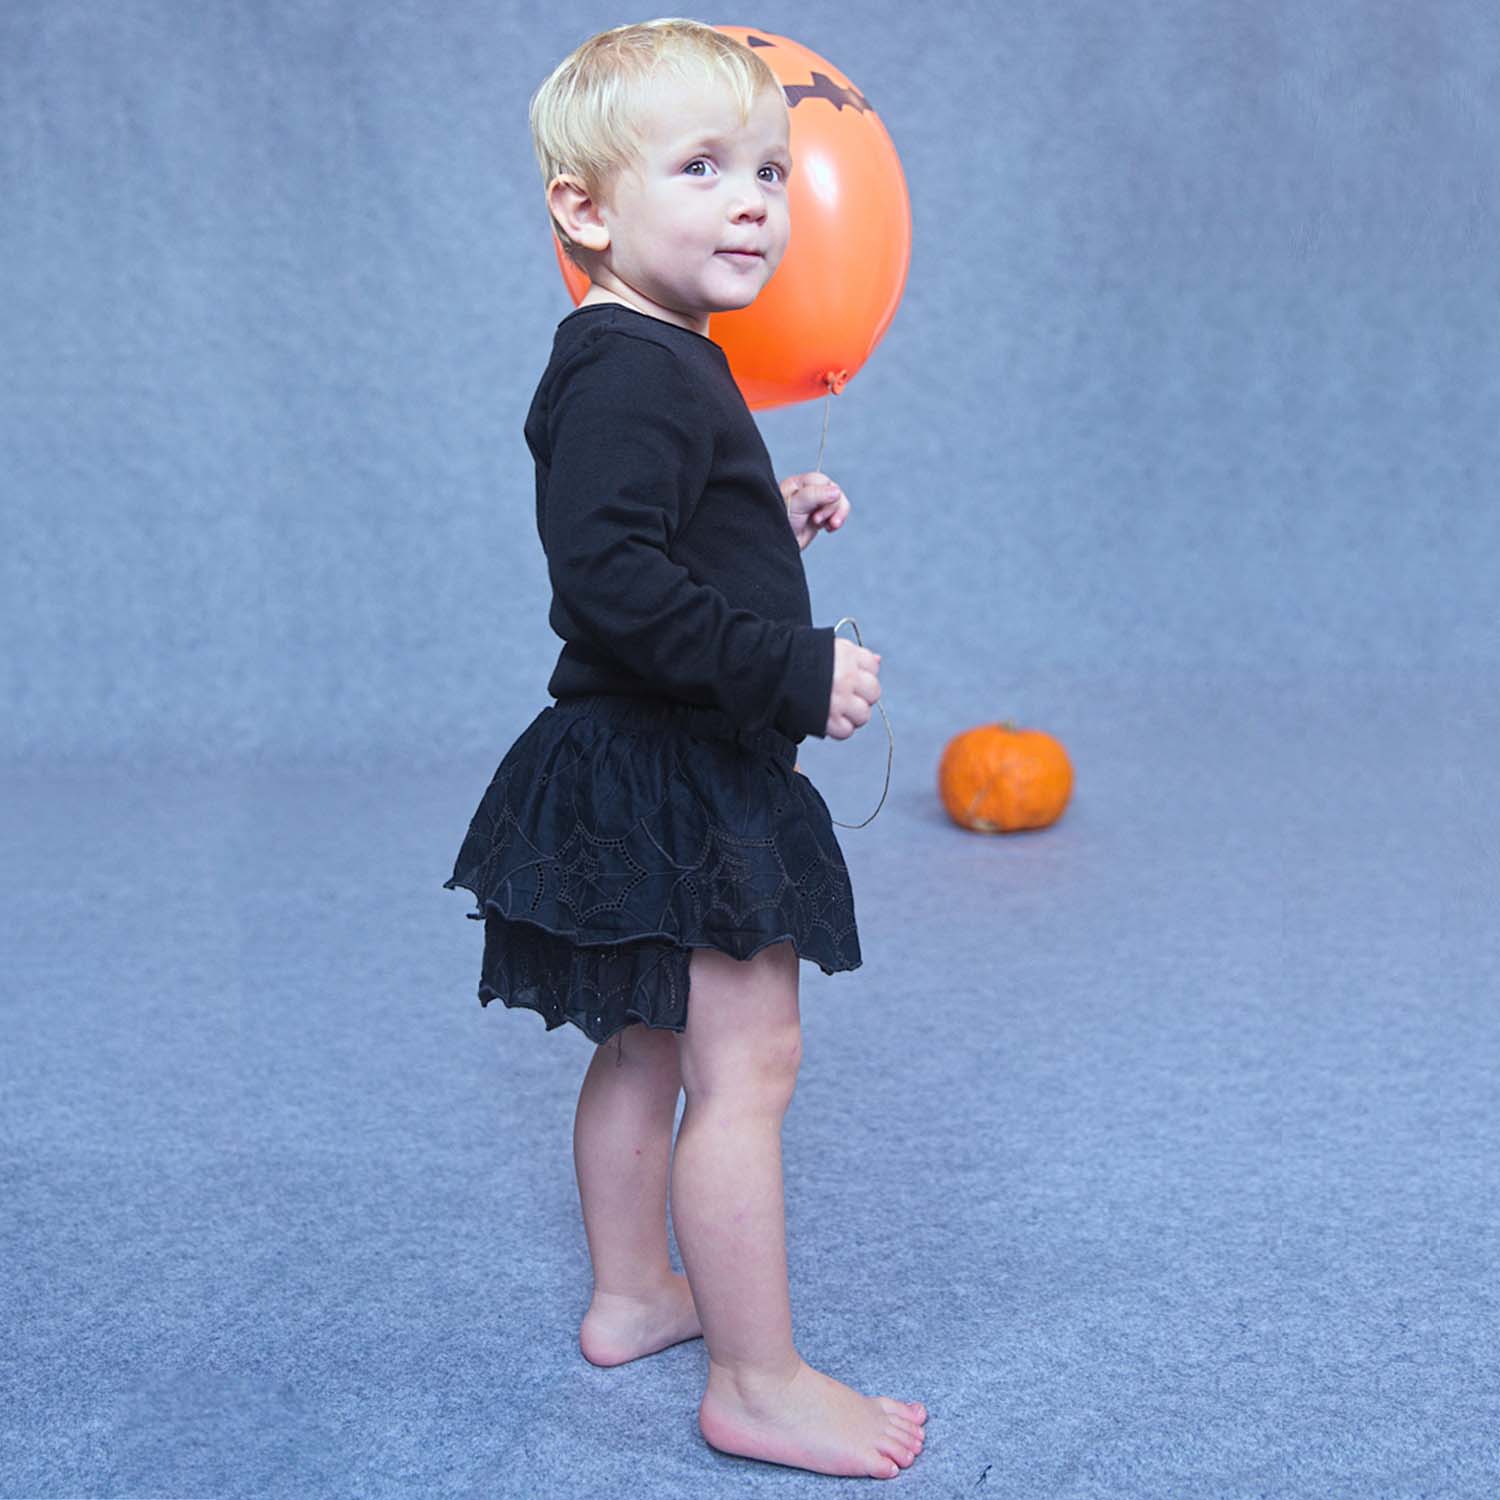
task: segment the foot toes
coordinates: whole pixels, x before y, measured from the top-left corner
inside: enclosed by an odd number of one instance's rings
[[[925,1422],[927,1415],[926,1408],[919,1402],[905,1402],[886,1397],[880,1398],[887,1411],[920,1424]]]

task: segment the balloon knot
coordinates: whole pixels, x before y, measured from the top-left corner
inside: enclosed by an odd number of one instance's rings
[[[833,394],[840,394],[849,380],[849,373],[847,369],[825,371],[823,378],[825,384],[829,387]]]

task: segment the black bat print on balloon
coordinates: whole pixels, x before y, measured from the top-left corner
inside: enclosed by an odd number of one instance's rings
[[[810,74],[813,81],[810,85],[788,84],[782,87],[790,109],[806,98],[819,98],[828,100],[840,110],[846,105],[860,112],[871,111],[871,107],[865,97],[856,89],[839,85],[821,73],[814,71]]]
[[[804,99],[819,98],[827,100],[840,110],[847,105],[859,112],[872,112],[872,108],[864,95],[851,86],[839,85],[822,73],[811,71],[811,84],[784,84],[783,89],[789,109],[793,108]],[[774,43],[750,34],[746,42],[751,46],[774,47]]]

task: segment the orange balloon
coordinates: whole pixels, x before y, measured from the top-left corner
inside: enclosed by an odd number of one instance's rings
[[[788,185],[791,234],[786,253],[764,290],[749,307],[712,315],[708,333],[721,347],[748,406],[761,410],[841,392],[880,341],[901,299],[910,260],[911,220],[906,184],[894,144],[868,102],[847,77],[815,52],[774,33],[734,26],[714,28],[759,52],[782,85],[789,109],[793,169]],[[554,234],[553,247],[575,305],[588,293],[589,280],[566,256]]]

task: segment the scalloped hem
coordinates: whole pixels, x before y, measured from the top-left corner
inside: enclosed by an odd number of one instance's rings
[[[482,1008],[498,999],[508,1009],[527,1009],[541,1015],[548,1033],[569,1022],[600,1046],[633,1023],[681,1034],[686,1026],[690,984],[690,961],[693,948],[710,948],[745,962],[774,943],[790,941],[799,961],[814,962],[828,975],[859,966],[858,962],[842,970],[803,950],[806,944],[791,932],[744,934],[753,940],[734,949],[710,934],[699,941],[684,941],[671,934],[650,933],[599,940],[580,939],[576,932],[560,931],[528,916],[508,916],[492,898],[466,917],[485,920],[485,945],[477,996]],[[463,883],[449,881],[444,888],[473,890]]]
[[[791,941],[801,961],[814,963],[826,974],[849,972],[862,966],[862,960],[849,964],[829,963],[812,952],[803,951],[808,947],[807,941],[791,931],[764,937],[758,932],[754,936],[759,939],[743,953],[717,939],[723,933],[706,936],[700,941],[684,939],[673,933],[643,930],[609,938],[597,938],[581,935],[577,929],[559,929],[530,915],[509,913],[494,898],[484,898],[481,905],[478,891],[464,881],[444,881],[443,889],[465,889],[475,896],[476,910],[464,913],[469,920],[484,920],[492,914],[504,922],[523,923],[579,948],[587,949],[617,947],[638,943],[657,942],[680,949],[711,948],[745,962],[776,942]]]
[[[592,1031],[567,1017],[553,1017],[543,1005],[519,998],[510,998],[497,992],[486,983],[480,982],[479,999],[482,1008],[497,1000],[510,1010],[527,1010],[542,1016],[545,1031],[549,1032],[567,1024],[574,1024],[600,1046],[621,1035],[630,1024],[644,1024],[652,1029],[665,1030],[681,1035],[685,1029],[685,1023],[679,1026],[666,1022],[659,1023],[631,1008],[627,1008],[619,1026],[602,1037],[595,1037]]]

